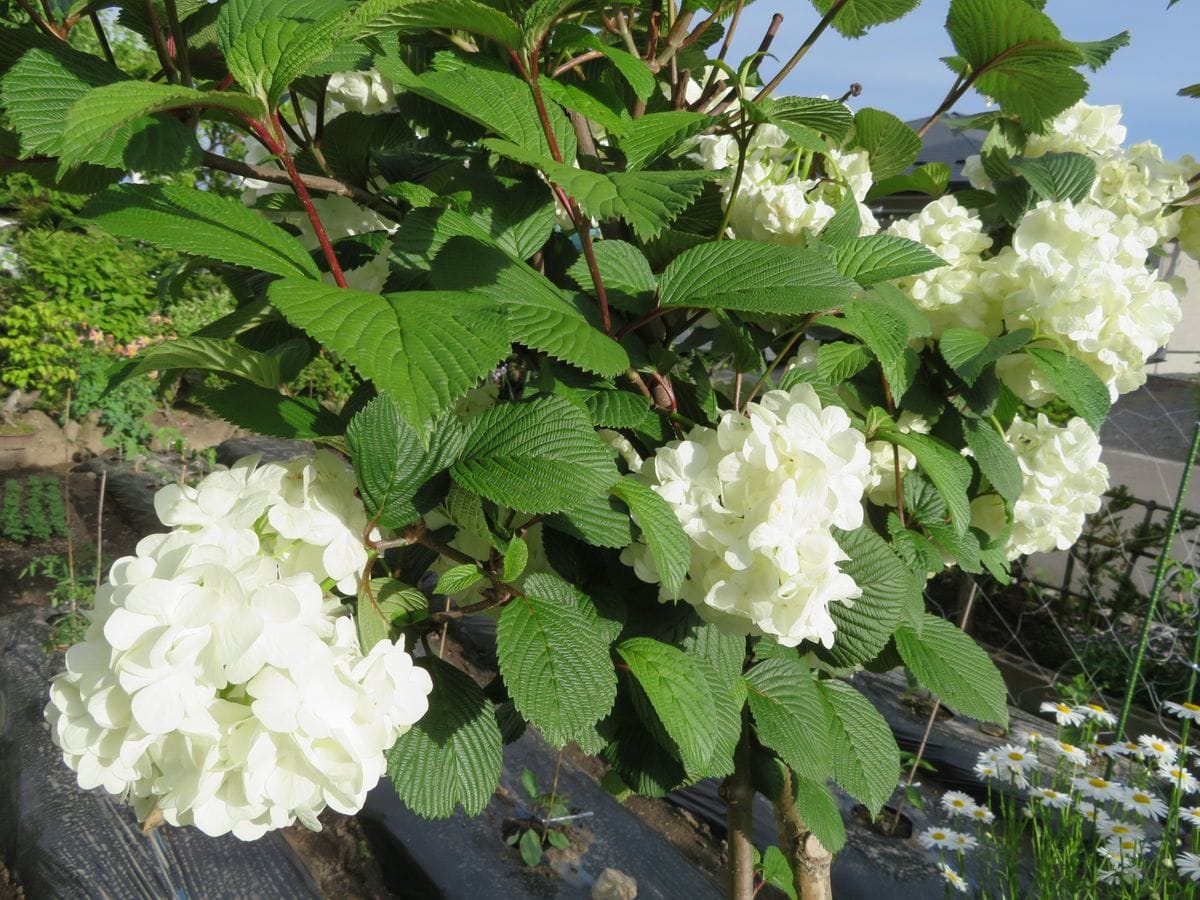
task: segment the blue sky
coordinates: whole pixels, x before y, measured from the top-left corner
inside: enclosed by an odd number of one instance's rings
[[[1107,67],[1096,73],[1084,71],[1091,85],[1088,101],[1096,104],[1121,103],[1130,143],[1153,139],[1170,159],[1188,152],[1200,158],[1200,100],[1176,97],[1178,88],[1200,81],[1200,57],[1195,40],[1200,34],[1200,0],[1182,0],[1168,11],[1165,0],[1049,0],[1046,10],[1070,40],[1096,40],[1129,29],[1133,43],[1117,53]],[[830,28],[784,83],[784,93],[840,96],[854,80],[865,87],[858,104],[879,107],[907,119],[928,116],[937,106],[952,82],[951,74],[938,59],[954,52],[943,25],[950,0],[925,0],[913,13],[896,23],[880,26],[858,40],[844,39]],[[729,57],[732,64],[756,48],[774,12],[782,12],[786,18],[772,49],[778,60],[767,59],[761,70],[769,79],[820,19],[807,0],[758,0],[745,10]],[[982,110],[982,100],[972,92],[956,108],[963,113]]]

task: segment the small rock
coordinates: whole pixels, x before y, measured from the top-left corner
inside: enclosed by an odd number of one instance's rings
[[[591,900],[634,900],[638,892],[637,881],[632,877],[619,870],[611,868],[606,868],[600,873],[591,890]]]
[[[70,442],[77,442],[81,429],[80,424],[73,420],[68,420],[62,427],[62,431],[65,438]]]

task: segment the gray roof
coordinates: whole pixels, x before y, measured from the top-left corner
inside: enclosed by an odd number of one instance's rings
[[[965,182],[962,172],[963,164],[968,156],[979,153],[980,148],[987,135],[987,130],[972,128],[957,130],[949,126],[956,120],[968,117],[953,113],[948,113],[932,126],[924,138],[924,146],[917,161],[918,165],[935,162],[943,162],[951,167],[951,182]],[[918,119],[905,123],[916,130],[924,123],[925,119]]]

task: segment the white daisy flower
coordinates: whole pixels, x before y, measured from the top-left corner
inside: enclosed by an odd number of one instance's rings
[[[1078,713],[1088,720],[1095,721],[1105,725],[1117,725],[1117,717],[1107,710],[1102,706],[1094,704],[1085,704],[1074,707],[1074,711]]]
[[[1156,820],[1160,820],[1166,815],[1167,805],[1162,799],[1139,789],[1129,789],[1119,801],[1129,810],[1135,814]]]
[[[970,809],[975,806],[974,800],[968,794],[957,791],[946,791],[940,799],[940,804],[945,811],[951,815],[967,815]]]
[[[976,849],[978,845],[976,838],[966,834],[954,832],[950,838],[950,846],[954,849],[961,851],[967,851]]]
[[[1167,701],[1162,704],[1162,708],[1179,718],[1193,721],[1200,722],[1200,705],[1189,702],[1179,703],[1172,701]]]
[[[980,761],[972,769],[979,777],[984,779],[993,778],[998,778],[998,769],[994,763]]]
[[[1126,837],[1113,837],[1108,840],[1105,846],[1113,853],[1118,855],[1124,859],[1129,860],[1139,856],[1145,851],[1146,846],[1141,839]]]
[[[1079,777],[1072,779],[1072,786],[1083,795],[1097,801],[1104,801],[1119,798],[1123,792],[1123,786],[1097,776],[1089,776],[1087,777]]]
[[[932,826],[922,831],[918,836],[918,843],[926,849],[939,848],[948,848],[953,846],[953,840],[958,834],[950,830]]]
[[[1060,809],[1070,805],[1070,796],[1047,787],[1040,787],[1034,789],[1031,793],[1032,798],[1039,801],[1047,806]]]
[[[1187,794],[1195,792],[1198,786],[1197,779],[1186,768],[1176,765],[1160,766],[1158,774],[1161,779],[1168,783],[1178,787],[1182,793]]]
[[[1078,709],[1061,702],[1043,702],[1040,706],[1040,711],[1054,714],[1058,725],[1063,726],[1078,726],[1083,724],[1085,717]]]
[[[1085,819],[1098,825],[1109,817],[1098,807],[1093,803],[1089,801],[1080,801],[1075,804],[1075,810],[1081,814]]]
[[[1153,757],[1161,765],[1173,765],[1176,760],[1176,744],[1155,735],[1144,734],[1138,737],[1138,744],[1143,756],[1148,758]]]
[[[993,812],[988,808],[980,806],[975,806],[968,811],[967,815],[972,819],[985,825],[990,824],[994,821],[995,817]]]
[[[1065,759],[1075,765],[1086,765],[1088,760],[1086,752],[1081,748],[1063,741],[1053,740],[1048,742],[1048,744],[1057,756]]]
[[[959,892],[964,893],[968,890],[968,883],[962,876],[951,867],[943,862],[939,862],[938,867],[947,884]]]
[[[1000,767],[1021,772],[1022,773],[1037,766],[1037,758],[1029,749],[1012,744],[1008,744],[999,748],[997,762]]]
[[[1180,806],[1179,813],[1181,819],[1194,826],[1200,826],[1200,806],[1190,807],[1184,807]]]
[[[1126,754],[1121,744],[1112,745],[1099,742],[1094,742],[1091,746],[1091,751],[1096,755],[1111,759],[1115,759]]]
[[[1127,741],[1114,745],[1116,752],[1120,755],[1140,759],[1143,757],[1144,753],[1143,749],[1139,743],[1131,741]]]
[[[1143,827],[1134,823],[1127,823],[1112,819],[1105,816],[1098,824],[1098,829],[1101,835],[1107,839],[1116,838],[1120,840],[1128,839],[1140,841],[1144,839],[1145,835]]]
[[[1175,858],[1175,865],[1181,876],[1189,879],[1194,882],[1200,881],[1200,855],[1188,852],[1184,852]]]

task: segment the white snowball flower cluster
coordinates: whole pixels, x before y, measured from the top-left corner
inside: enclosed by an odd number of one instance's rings
[[[340,104],[344,110],[372,114],[391,109],[395,99],[395,91],[392,82],[375,69],[338,73],[330,76],[326,95],[328,100]]]
[[[809,639],[832,647],[836,628],[827,608],[831,602],[851,603],[862,591],[837,565],[847,558],[832,535],[830,528],[855,529],[863,523],[862,499],[870,474],[870,456],[863,435],[852,427],[848,414],[836,407],[823,408],[810,385],[800,383],[789,391],[771,390],[741,413],[726,410],[716,428],[696,427],[686,439],[663,446],[643,469],[653,488],[673,508],[691,542],[691,561],[681,597],[696,608],[701,617],[733,632],[771,635],[788,647]],[[621,555],[643,581],[654,583],[661,580],[645,543],[636,543]]]
[[[829,151],[824,157],[827,177],[818,178],[798,171],[798,153],[784,132],[773,125],[763,125],[756,131],[749,144],[744,172],[729,224],[738,238],[802,246],[806,243],[808,234],[819,232],[834,216],[847,191],[858,201],[863,235],[878,232],[878,224],[864,201],[872,183],[868,154],[864,151]],[[695,158],[707,169],[730,172],[720,184],[728,203],[739,153],[737,143],[730,135],[698,137]]]
[[[967,327],[993,335],[1000,333],[1002,323],[981,289],[980,274],[984,265],[982,254],[992,246],[992,240],[984,232],[981,218],[960,204],[952,195],[947,195],[928,204],[915,215],[895,221],[888,229],[888,233],[924,244],[945,261],[946,265],[915,276],[899,279],[895,282],[928,317],[936,338],[949,328]]]
[[[1029,158],[1037,158],[1049,153],[1073,152],[1088,156],[1096,163],[1097,176],[1089,197],[1091,202],[1120,216],[1133,216],[1141,224],[1154,228],[1158,242],[1168,240],[1177,234],[1180,226],[1180,212],[1164,214],[1164,206],[1188,192],[1188,180],[1200,171],[1200,165],[1189,155],[1174,161],[1165,160],[1160,148],[1148,141],[1125,148],[1126,128],[1120,124],[1122,112],[1119,105],[1094,106],[1081,101],[1063,112],[1050,123],[1045,134],[1030,136],[1022,155]],[[964,172],[975,187],[993,190],[977,155],[968,159]]]
[[[1146,269],[1149,250],[1157,241],[1155,232],[1131,216],[1121,217],[1094,204],[1044,201],[1024,216],[1013,234],[1012,243],[986,264],[979,281],[984,291],[1001,312],[1010,330],[1030,326],[1064,346],[1071,354],[1084,361],[1107,386],[1112,399],[1145,383],[1145,360],[1166,343],[1182,316],[1175,290]],[[1005,364],[1000,375],[1025,401],[1035,405],[1047,399],[1046,391],[1039,388],[1026,362]]]
[[[1097,436],[1083,419],[1075,417],[1065,426],[1056,426],[1040,413],[1035,424],[1016,417],[1007,433],[1007,440],[1014,449],[1024,480],[1023,490],[1014,507],[1014,528],[1007,550],[1010,559],[1030,553],[1069,549],[1080,536],[1086,516],[1099,511],[1102,495],[1108,487],[1108,470],[1100,460],[1101,449]]]
[[[134,555],[116,560],[98,594],[86,638],[67,652],[65,672],[53,679],[46,714],[53,738],[84,789],[101,787],[130,801],[141,819],[158,812],[166,822],[251,840],[298,820],[315,830],[323,808],[355,813],[385,770],[384,751],[426,711],[431,682],[398,642],[381,641],[363,655],[352,620],[338,615],[339,601],[325,595],[323,580],[352,588],[366,558],[349,550],[367,526],[347,466],[323,451],[315,459],[256,466],[254,457],[208,476],[194,488],[164,488],[156,497],[156,510],[173,531],[143,538]]]

